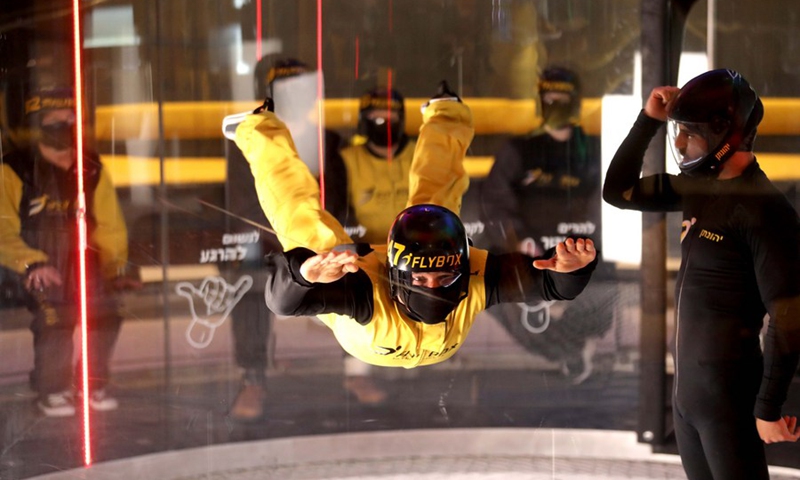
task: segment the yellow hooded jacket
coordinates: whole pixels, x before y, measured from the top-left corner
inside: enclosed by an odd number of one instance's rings
[[[472,275],[468,295],[444,323],[429,325],[407,318],[390,296],[386,270],[386,245],[379,245],[372,253],[360,258],[359,266],[372,280],[374,313],[372,321],[363,326],[350,317],[331,313],[320,315],[320,319],[331,328],[342,347],[353,356],[374,365],[411,367],[441,362],[454,354],[464,341],[477,313],[485,308],[485,292],[482,273],[486,258],[486,251],[471,248],[470,259]],[[246,117],[237,130],[236,142],[250,163],[261,205],[285,250],[302,247],[321,252],[352,241],[338,222],[319,206],[319,186],[297,156],[291,137],[285,125],[271,111]],[[468,177],[462,166],[462,160],[474,134],[470,109],[460,102],[444,101],[431,104],[426,109],[410,169],[408,205],[423,203],[436,203],[459,213],[462,197],[468,186]]]
[[[268,256],[267,266],[271,273],[265,292],[268,304],[275,313],[290,315],[317,315],[333,332],[339,342],[348,353],[369,364],[410,368],[442,362],[453,355],[463,344],[478,313],[488,307],[487,293],[491,292],[492,303],[507,301],[524,301],[529,293],[532,298],[561,299],[575,298],[588,281],[589,275],[555,274],[537,271],[527,275],[536,285],[520,293],[516,275],[510,285],[501,285],[500,274],[511,263],[511,259],[494,259],[491,269],[491,279],[486,277],[489,254],[484,250],[470,248],[470,280],[467,295],[443,323],[427,324],[410,319],[391,297],[386,267],[386,245],[373,245],[371,251],[358,259],[360,270],[330,284],[310,284],[299,273],[299,265],[312,255],[353,243],[342,227],[328,212],[320,208],[318,184],[299,159],[286,126],[271,112],[247,116],[236,130],[236,142],[250,164],[261,205],[284,248],[285,254]],[[474,134],[470,109],[460,102],[442,101],[430,104],[425,111],[410,171],[408,205],[428,203],[440,205],[458,213],[469,181],[461,163]],[[518,263],[531,270],[530,259],[514,254]]]

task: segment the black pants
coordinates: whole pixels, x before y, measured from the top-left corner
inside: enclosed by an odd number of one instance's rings
[[[683,466],[689,480],[769,480],[764,445],[757,432],[753,410],[762,374],[762,362],[760,358],[743,361],[721,363],[679,370],[678,396],[673,398],[673,409],[676,439]]]
[[[246,370],[257,370],[264,371],[267,366],[267,344],[271,326],[272,314],[266,306],[263,291],[250,291],[245,294],[232,311],[232,326],[234,341],[235,360],[238,366]]]
[[[41,396],[81,387],[81,361],[73,366],[73,336],[75,328],[80,324],[79,306],[74,304],[53,304],[41,298],[34,298],[31,309],[34,315],[30,328],[33,334],[34,358],[34,368],[30,375],[31,388]],[[102,389],[108,384],[110,359],[121,328],[121,320],[115,299],[110,298],[91,301],[87,308],[89,317],[87,330],[89,385],[90,390]]]

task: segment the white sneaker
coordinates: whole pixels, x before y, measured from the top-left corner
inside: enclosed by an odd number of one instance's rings
[[[108,395],[105,389],[99,389],[91,392],[89,399],[89,407],[96,411],[107,411],[116,410],[120,404],[115,398]]]
[[[63,417],[74,416],[76,412],[71,392],[67,391],[59,392],[60,393],[49,394],[39,400],[37,403],[38,408],[43,412],[45,416],[52,417]]]

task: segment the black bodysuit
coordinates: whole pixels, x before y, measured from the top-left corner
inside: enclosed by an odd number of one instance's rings
[[[799,275],[800,222],[794,208],[771,183],[755,161],[737,178],[723,180],[663,174],[639,178],[646,149],[662,123],[641,113],[609,166],[603,194],[607,202],[620,208],[647,211],[683,211],[681,239],[682,261],[676,284],[676,327],[673,407],[679,451],[689,479],[768,479],[763,446],[756,429],[754,416],[767,421],[778,420],[793,375],[797,367],[800,348],[800,282]],[[759,335],[766,313],[770,318],[762,357]]]

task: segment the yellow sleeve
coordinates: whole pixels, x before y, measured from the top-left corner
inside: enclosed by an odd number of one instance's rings
[[[19,207],[22,196],[22,183],[20,179],[10,166],[3,164],[0,172],[0,265],[23,275],[28,265],[48,261],[48,256],[40,250],[29,247],[21,237],[21,225]]]
[[[464,103],[453,101],[439,101],[427,106],[423,115],[423,120],[416,146],[410,173],[409,198],[407,206],[426,203],[444,206],[459,215],[462,198],[469,185],[469,178],[463,166],[463,159],[474,135],[471,111]]]
[[[304,163],[300,160],[288,129],[272,112],[266,112],[248,115],[236,130],[236,143],[248,161],[255,180],[255,185],[261,207],[285,251],[300,246],[319,252],[330,250],[335,245],[353,243],[339,222],[329,213],[321,208],[319,185]]]
[[[94,193],[93,208],[96,223],[96,227],[91,236],[90,245],[98,249],[104,278],[115,278],[124,272],[128,257],[128,235],[123,214],[118,202],[117,195],[109,174],[106,168],[102,168],[98,184]]]

